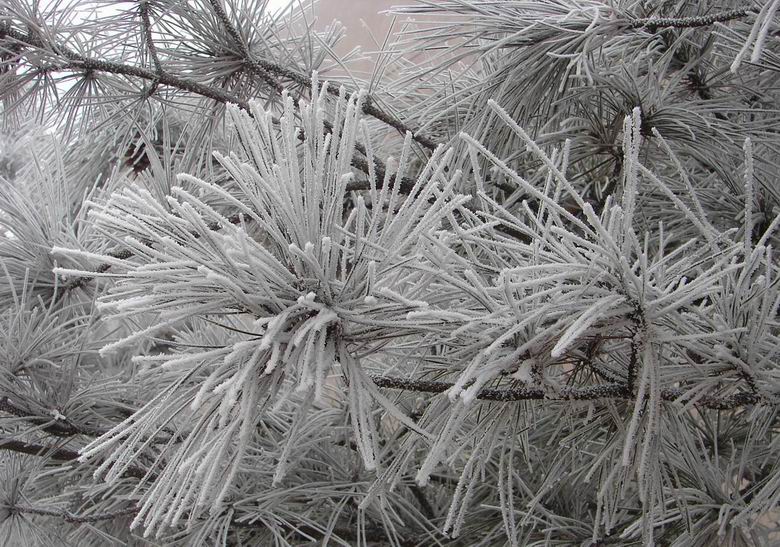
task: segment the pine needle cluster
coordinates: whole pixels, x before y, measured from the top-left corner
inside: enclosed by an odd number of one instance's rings
[[[297,3],[273,13],[265,0],[153,0],[50,2],[6,0],[0,3],[0,88],[4,125],[0,163],[0,545],[389,545],[581,545],[758,546],[780,541],[780,264],[777,258],[780,192],[777,182],[780,1],[757,1],[446,0],[393,7],[396,22],[369,78],[350,71],[359,51],[336,55],[341,28],[314,26],[316,7]]]

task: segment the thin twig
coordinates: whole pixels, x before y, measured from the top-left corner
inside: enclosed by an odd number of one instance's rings
[[[161,74],[164,72],[157,51],[156,46],[153,40],[151,29],[151,23],[149,13],[149,0],[142,0],[139,4],[139,13],[141,18],[144,36],[145,44],[153,61],[157,74]]]
[[[497,389],[498,388],[484,388],[475,397],[480,400],[499,402],[510,402],[526,400],[567,401],[584,401],[604,399],[623,400],[631,400],[634,395],[630,395],[626,385],[622,383],[607,383],[592,386],[578,387],[565,386],[555,390],[532,387]],[[695,406],[711,409],[726,410],[751,405],[777,406],[778,402],[770,400],[753,393],[740,392],[735,394],[720,397],[710,395],[701,397],[696,401]],[[373,376],[372,380],[378,387],[428,393],[444,393],[455,385],[447,382],[427,380],[419,380],[386,376]],[[669,402],[675,402],[685,394],[684,390],[677,388],[662,389],[661,398]]]
[[[15,505],[5,505],[6,509],[13,514],[23,513],[44,516],[49,516],[59,518],[69,523],[75,524],[92,523],[124,517],[131,516],[137,513],[138,509],[134,508],[124,509],[106,513],[99,513],[88,515],[78,515],[70,512]]]
[[[78,452],[72,450],[25,442],[12,439],[0,438],[0,450],[6,450],[34,456],[45,456],[53,460],[60,461],[76,461],[79,457]]]
[[[12,415],[32,424],[40,426],[38,429],[54,436],[66,438],[81,435],[86,437],[97,438],[107,433],[109,429],[75,424],[65,419],[56,419],[48,418],[26,410],[14,404],[6,397],[0,397],[0,411]],[[166,443],[173,439],[179,438],[176,434],[166,428],[165,432],[170,437],[164,437],[152,440],[152,444],[158,444]],[[134,411],[122,409],[122,412],[128,417],[135,413]]]
[[[645,29],[653,32],[659,29],[668,28],[694,28],[706,26],[710,26],[716,23],[721,23],[741,18],[752,12],[752,10],[745,8],[741,8],[715,13],[708,15],[678,18],[655,18],[657,17],[637,19],[630,21],[629,28],[634,29]]]
[[[161,84],[184,91],[191,92],[224,104],[234,104],[244,110],[249,111],[248,103],[220,89],[211,87],[186,78],[176,76],[164,71],[160,73],[141,67],[84,56],[60,44],[50,44],[48,48],[41,40],[30,34],[25,34],[8,27],[0,28],[0,40],[8,37],[18,42],[43,50],[51,50],[70,61],[56,67],[60,69],[95,71],[134,77],[150,81],[157,81]]]
[[[209,0],[212,8],[223,26],[237,48],[243,59],[243,64],[264,81],[278,94],[283,93],[284,87],[277,81],[258,63],[252,59],[236,27],[232,24],[220,2],[217,0]],[[298,99],[294,98],[295,103],[297,108]]]
[[[47,418],[31,413],[19,407],[13,403],[6,397],[0,397],[0,411],[23,419],[34,424],[41,426],[42,430],[50,434],[61,437],[70,437],[76,435],[83,435],[95,437],[102,435],[105,431],[95,428],[91,428],[82,426],[78,426],[67,421]]]
[[[67,449],[20,441],[14,439],[0,438],[0,450],[11,451],[39,457],[47,457],[53,460],[65,462],[76,462],[80,456],[78,452]],[[147,472],[143,469],[137,466],[129,465],[123,473],[123,476],[141,479],[147,476]]]

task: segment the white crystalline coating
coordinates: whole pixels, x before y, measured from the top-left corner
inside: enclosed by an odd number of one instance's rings
[[[112,266],[115,270],[94,275],[119,278],[117,285],[98,300],[99,307],[125,317],[148,313],[157,320],[126,332],[100,350],[102,354],[156,337],[159,330],[192,324],[191,338],[176,341],[170,353],[132,358],[150,373],[187,374],[187,381],[171,383],[133,416],[84,449],[84,459],[108,451],[96,473],[113,482],[144,449],[142,440],[157,433],[160,423],[186,419],[180,453],[164,447],[165,461],[140,502],[133,526],[145,526],[145,534],[157,535],[201,506],[219,514],[248,449],[254,424],[267,408],[283,409],[296,395],[311,393],[311,399],[324,405],[329,372],[335,368],[349,375],[348,402],[357,446],[367,469],[379,467],[377,407],[416,434],[431,437],[376,387],[341,341],[345,318],[358,319],[352,310],[362,306],[376,307],[377,339],[387,338],[403,315],[385,319],[381,313],[429,309],[429,303],[415,295],[429,293],[426,280],[419,291],[407,293],[392,289],[392,280],[424,262],[418,246],[425,241],[439,241],[438,247],[445,247],[442,231],[448,219],[470,198],[454,192],[463,172],[444,172],[453,152],[438,148],[418,173],[407,165],[414,155],[412,134],[406,134],[399,158],[382,180],[369,180],[370,202],[356,194],[352,209],[345,213],[346,186],[361,183],[352,170],[357,137],[370,138],[370,126],[361,123],[363,92],[335,99],[318,87],[315,79],[311,104],[301,101],[297,112],[288,93],[284,93],[278,124],[260,101],[249,101],[250,114],[227,104],[227,114],[244,154],[214,155],[231,182],[225,185],[184,174],[160,202],[143,187],[116,192],[106,204],[96,207],[91,217],[104,228],[118,231],[133,255],[129,261],[56,247],[54,253]],[[281,482],[298,441],[291,438],[272,481]],[[411,193],[401,193],[398,184],[390,184],[390,177],[416,176]],[[291,430],[305,432],[303,411]],[[239,213],[238,222],[225,217],[226,208]],[[89,274],[73,268],[58,270],[63,274]],[[181,418],[182,403],[193,415]],[[371,143],[367,141],[366,157],[373,158]],[[205,330],[197,338],[194,329]]]
[[[388,287],[381,287],[377,292],[382,296],[406,306],[418,308],[427,308],[429,303],[419,300],[409,299],[394,291]]]
[[[525,383],[531,383],[533,380],[532,372],[534,363],[534,360],[530,359],[525,359],[519,364],[517,371],[514,372],[512,376],[514,378]]]
[[[164,90],[146,89],[164,102],[112,137],[137,132],[150,164],[143,172],[124,167],[85,181],[93,151],[75,147],[25,164],[21,177],[0,186],[0,273],[4,274],[0,336],[8,373],[0,376],[8,416],[4,449],[27,452],[23,468],[37,469],[32,451],[72,473],[94,472],[95,481],[51,499],[46,476],[29,484],[35,507],[16,506],[49,527],[73,493],[88,524],[127,501],[136,533],[116,539],[191,544],[237,541],[405,544],[416,541],[520,545],[527,543],[751,543],[780,497],[780,481],[772,466],[778,386],[778,225],[776,102],[778,0],[700,15],[673,2],[645,14],[641,2],[441,0],[395,10],[445,15],[390,46],[400,57],[419,46],[434,53],[395,86],[382,84],[383,65],[372,76],[372,96],[292,72],[274,63],[319,64],[336,34],[302,35],[250,14],[266,3],[208,1],[197,11],[142,1],[119,20],[151,31],[136,60],[155,68],[153,41],[178,28],[208,30],[197,51],[214,50],[214,38],[248,63],[218,61],[227,70],[254,72],[251,90],[236,79],[188,109],[184,125],[167,119],[182,92],[194,96],[214,85],[213,74],[176,73],[197,56],[177,54],[178,41],[160,49]],[[130,93],[141,73],[102,75],[121,68],[122,51],[84,72],[67,67],[114,35],[108,31],[72,48],[68,18],[13,14],[24,2],[8,2],[0,42],[19,42],[25,31],[41,42],[2,62],[9,66],[48,54],[43,72],[6,70],[11,92],[35,75],[17,97],[23,105],[61,71]],[[75,432],[85,445],[77,463],[58,437]],[[226,99],[227,123],[199,124],[201,112],[221,112]],[[69,535],[100,543],[86,526]],[[73,156],[82,166],[52,167]],[[261,19],[266,33],[242,27]],[[78,85],[72,103],[90,98]],[[19,478],[13,457],[6,478]],[[264,52],[280,36],[284,47]]]
[[[571,344],[595,322],[601,318],[612,308],[625,301],[625,297],[621,295],[611,295],[597,301],[581,313],[579,317],[567,328],[551,351],[551,357],[556,358],[561,357]]]

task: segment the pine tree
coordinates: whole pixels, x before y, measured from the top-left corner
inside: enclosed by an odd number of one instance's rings
[[[779,1],[436,0],[394,8],[396,31],[385,40],[373,74],[363,79],[349,70],[359,51],[336,57],[339,24],[315,31],[312,6],[300,2],[273,14],[265,0],[172,0],[78,1],[1,0],[0,5],[0,89],[5,127],[0,157],[0,545],[670,545],[769,545],[778,540],[780,488],[780,284],[777,258],[780,48]]]

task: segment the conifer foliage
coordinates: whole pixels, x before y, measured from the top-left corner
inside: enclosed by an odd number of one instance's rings
[[[397,19],[369,78],[349,71],[359,52],[337,57],[338,23],[316,31],[309,4],[272,12],[265,0],[189,0],[65,1],[3,0],[0,4],[0,91],[4,121],[0,166],[0,539],[2,545],[706,545],[768,545],[780,540],[780,332],[778,140],[779,1],[424,0],[392,9]]]

